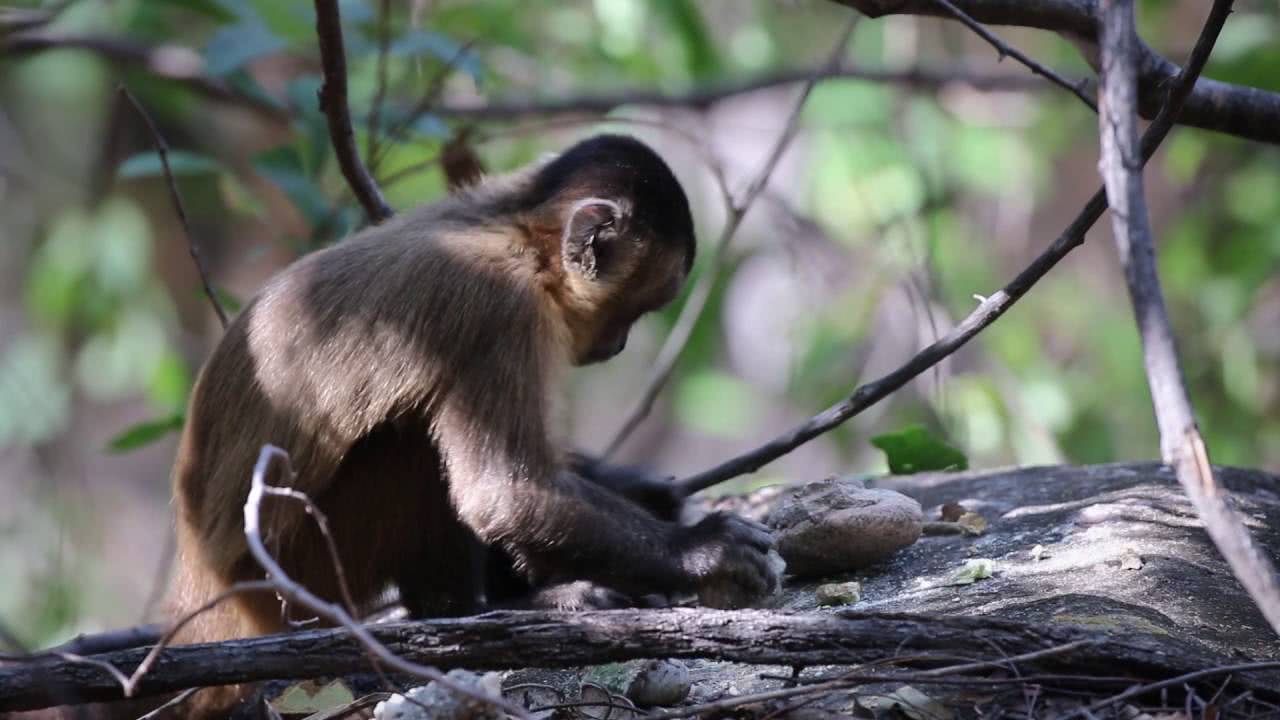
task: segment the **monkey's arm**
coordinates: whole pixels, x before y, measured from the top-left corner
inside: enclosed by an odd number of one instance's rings
[[[560,464],[542,424],[541,395],[527,385],[505,389],[485,388],[483,393],[457,387],[439,410],[434,427],[447,472],[451,498],[460,518],[487,544],[500,546],[539,583],[587,579],[632,595],[693,593],[744,599],[767,592],[778,581],[765,556],[774,543],[766,528],[735,516],[714,514],[691,528],[661,521],[619,494],[581,478]]]
[[[678,520],[686,498],[684,493],[671,476],[666,476],[653,472],[642,466],[618,465],[609,463],[595,456],[579,451],[568,453],[568,467],[579,476],[625,497],[643,507],[660,519],[673,522]]]

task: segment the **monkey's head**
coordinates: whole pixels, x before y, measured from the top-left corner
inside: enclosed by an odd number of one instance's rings
[[[695,255],[694,229],[687,196],[666,163],[650,147],[631,137],[603,134],[575,145],[539,169],[532,182],[531,195],[535,211],[551,220],[547,224],[558,229],[556,253],[564,278],[558,297],[572,341],[572,360],[579,365],[606,360],[623,350],[631,326],[639,316],[668,304],[682,289]]]

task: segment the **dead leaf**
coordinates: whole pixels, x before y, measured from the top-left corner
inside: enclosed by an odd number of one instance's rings
[[[956,520],[956,523],[966,528],[976,535],[981,535],[987,529],[988,524],[984,517],[978,513],[970,511],[963,514]]]
[[[352,703],[355,698],[350,689],[340,680],[335,680],[323,685],[311,680],[307,680],[292,685],[270,702],[271,708],[284,715],[310,715]]]
[[[308,716],[303,720],[337,720],[352,717],[355,711],[370,708],[387,699],[392,695],[388,691],[370,694],[354,700],[350,703]],[[358,717],[373,717],[371,712],[363,714]]]
[[[912,720],[949,720],[952,716],[944,704],[913,687],[908,685],[886,695],[870,696],[859,698],[860,704],[878,715],[882,713],[888,713],[896,707],[900,712]]]

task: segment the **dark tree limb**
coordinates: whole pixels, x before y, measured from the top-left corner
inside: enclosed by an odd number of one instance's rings
[[[119,93],[129,102],[143,120],[149,132],[152,143],[160,159],[168,191],[180,223],[186,235],[188,249],[200,279],[203,290],[220,322],[225,331],[229,322],[228,317],[217,296],[211,283],[209,271],[192,231],[182,198],[168,160],[168,145],[152,119],[137,99],[122,83],[117,89]]]
[[[343,37],[337,0],[315,0],[316,28],[322,66],[323,82],[318,92],[320,109],[325,114],[332,144],[342,172],[355,197],[362,206],[370,223],[378,224],[395,214],[384,198],[382,192],[360,158],[348,105],[347,75]]]
[[[1200,78],[1190,94],[1178,119],[1179,123],[1273,144],[1280,143],[1280,93]],[[1095,0],[951,0],[955,6],[978,22],[993,25],[1018,26],[1045,30],[1096,45],[1100,36]],[[1139,110],[1143,117],[1149,119],[1156,115],[1162,106],[1167,86],[1179,73],[1179,67],[1139,40],[1137,46],[1138,60]],[[933,0],[831,0],[860,11],[872,17],[900,14],[952,17]],[[1096,58],[1085,52],[1087,61],[1096,64]]]
[[[203,75],[196,50],[176,45],[148,45],[127,38],[32,31],[0,37],[0,56],[16,57],[57,49],[77,49],[96,53],[115,62],[143,66],[150,74],[176,83],[206,97],[245,106],[276,120],[288,116],[286,105],[237,91],[217,78]],[[698,87],[683,93],[632,90],[595,94],[577,94],[561,98],[502,98],[479,104],[441,103],[431,108],[437,115],[474,120],[505,120],[513,118],[569,114],[601,114],[625,105],[705,107],[727,98],[776,86],[803,82],[814,73],[810,68],[780,71],[724,84]],[[1280,93],[1201,78],[1179,122],[1263,142],[1280,143]],[[958,0],[954,5],[980,22],[1040,28],[1091,40],[1097,31],[1086,3],[1073,0],[1048,0],[1036,3],[1000,2],[993,0]],[[967,85],[980,90],[1039,90],[1046,84],[1021,74],[991,73],[960,68],[921,68],[902,70],[846,68],[824,74],[821,79],[848,78],[935,91],[948,85]],[[1143,45],[1140,67],[1140,111],[1145,118],[1153,117],[1161,107],[1165,86],[1178,75],[1178,66]],[[876,16],[894,13],[943,15],[943,11],[930,0],[921,0],[892,4],[880,0],[836,0]],[[168,58],[190,57],[194,62],[174,63]]]
[[[1188,396],[1156,266],[1154,243],[1145,197],[1137,129],[1137,66],[1138,44],[1132,0],[1102,0],[1101,9],[1104,19],[1102,38],[1101,168],[1111,206],[1113,231],[1142,342],[1144,363],[1159,429],[1162,460],[1172,468],[1221,554],[1275,631],[1280,634],[1280,579],[1272,562],[1251,537],[1243,522],[1228,503],[1228,492],[1217,483]],[[1215,0],[1213,14],[1224,22],[1232,0]],[[1208,37],[1207,57],[1217,32]]]
[[[844,66],[839,68],[822,67],[781,70],[745,79],[696,87],[684,92],[670,93],[637,89],[566,96],[562,98],[500,98],[482,103],[466,104],[444,103],[432,110],[437,114],[470,120],[501,120],[513,118],[573,114],[601,114],[626,106],[706,108],[731,97],[788,85],[803,83],[815,77],[821,81],[844,79],[898,85],[920,90],[937,90],[954,85],[964,85],[988,91],[1033,91],[1045,89],[1044,83],[1021,74],[980,72],[964,68],[921,67],[898,70]]]
[[[1083,243],[1087,232],[1107,208],[1106,192],[1100,188],[1057,239],[1000,291],[982,300],[977,308],[945,335],[918,353],[896,370],[878,379],[855,388],[850,396],[787,432],[754,449],[723,462],[712,468],[678,481],[683,491],[693,493],[737,476],[755,471],[812,439],[836,427],[887,396],[953,353],[1002,315],[1071,250]],[[1147,162],[1171,129],[1198,85],[1197,79],[1230,10],[1215,3],[1186,68],[1170,86],[1161,111],[1142,136],[1141,149],[1142,164]]]
[[[748,663],[790,665],[848,665],[898,658],[902,667],[938,666],[929,653],[971,655],[979,647],[999,647],[1008,657],[1078,643],[1074,650],[1050,656],[1027,668],[1156,681],[1226,663],[1223,659],[1174,638],[1110,633],[1066,625],[1024,623],[977,617],[945,617],[851,612],[798,614],[761,610],[734,611],[672,609],[574,612],[496,612],[477,617],[369,626],[367,631],[396,655],[414,663],[445,669],[463,667],[475,670],[520,667],[573,667],[642,658],[709,658]],[[366,653],[345,628],[216,643],[166,648],[136,689],[140,697],[204,686],[272,679],[296,679],[356,673],[368,669]],[[120,684],[100,666],[46,659],[0,669],[0,710],[32,709],[66,702],[69,696],[87,702],[120,698]],[[1239,688],[1252,690],[1262,699],[1279,697],[1280,672],[1238,673]],[[147,649],[135,649],[92,657],[126,672],[142,661]]]

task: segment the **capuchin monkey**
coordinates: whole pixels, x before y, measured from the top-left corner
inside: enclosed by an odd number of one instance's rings
[[[687,197],[666,163],[647,146],[630,137],[604,134],[509,176],[481,181],[439,202],[400,215],[299,260],[273,278],[232,323],[195,384],[173,475],[180,552],[171,609],[180,616],[236,583],[264,577],[246,542],[242,515],[256,458],[268,442],[286,450],[297,475],[270,478],[305,493],[324,511],[357,610],[368,608],[393,586],[414,618],[464,615],[495,607],[592,608],[635,604],[646,598],[697,595],[706,605],[737,606],[776,588],[779,576],[766,557],[774,542],[764,526],[730,514],[713,514],[688,527],[675,522],[683,498],[667,483],[641,471],[615,468],[560,448],[551,420],[556,385],[567,367],[603,361],[622,351],[635,319],[668,303],[680,292],[695,256],[694,231]],[[341,598],[334,566],[315,523],[295,500],[266,498],[261,525],[266,546],[292,579],[328,600]],[[179,639],[189,643],[284,632],[292,620],[274,593],[241,594],[194,619]]]

